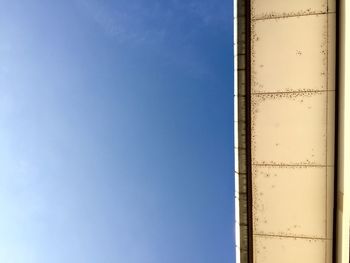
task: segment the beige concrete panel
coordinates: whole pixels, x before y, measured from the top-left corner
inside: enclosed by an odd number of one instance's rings
[[[336,0],[328,0],[328,12],[336,12]]]
[[[237,2],[237,6],[236,4],[237,8],[235,9],[237,9],[237,13],[238,17],[240,17],[245,16],[246,6],[246,0],[240,0],[238,1]]]
[[[234,169],[236,173],[240,174],[242,173],[246,173],[246,150],[243,148],[235,148],[234,151],[235,165],[235,169]]]
[[[246,32],[245,21],[245,17],[239,17],[238,20],[239,26],[237,28],[237,39],[241,40],[246,38]]]
[[[332,239],[333,237],[333,218],[334,198],[334,167],[327,167],[327,227],[327,237],[328,239]]]
[[[246,53],[245,50],[246,52],[246,48],[245,41],[241,40],[237,40],[237,54],[241,55]]]
[[[262,20],[253,22],[252,33],[252,93],[271,92],[281,92],[319,90],[325,90],[327,86],[327,15],[313,15],[309,16]]]
[[[336,84],[335,82],[336,78],[336,15],[334,14],[328,14],[328,90],[335,90]]]
[[[334,165],[334,161],[335,137],[335,93],[334,91],[330,91],[328,92],[327,105],[327,165]]]
[[[245,121],[246,119],[246,97],[244,96],[238,96],[237,100],[238,104],[238,113],[239,111],[238,117],[238,121]]]
[[[244,70],[246,68],[245,61],[245,55],[237,55],[237,60],[238,62],[236,71],[237,70]]]
[[[239,175],[239,192],[242,193],[247,193],[247,177],[246,177],[247,175],[243,173],[242,173],[240,174]]]
[[[242,238],[242,240],[248,240],[248,227],[246,226],[242,226],[241,224],[240,230],[240,234]],[[247,251],[248,250],[248,246],[247,242],[244,242],[241,247],[241,248],[243,251]]]
[[[246,173],[246,166],[247,162],[246,157],[246,149],[241,148],[237,151],[239,151],[239,162],[240,164],[239,173]]]
[[[247,226],[248,222],[247,217],[247,212],[246,214],[247,208],[247,197],[246,193],[241,193],[239,194],[240,210],[239,221],[240,225],[242,225]],[[241,231],[241,236],[244,237],[242,234],[242,232]]]
[[[245,76],[246,72],[243,70],[239,70],[237,76],[238,74],[238,94],[234,94],[236,95],[240,95],[241,96],[246,94],[246,85],[245,87],[246,83]]]
[[[253,19],[271,18],[275,17],[296,16],[313,14],[318,13],[323,13],[327,12],[327,0],[266,0],[252,0],[251,10]]]
[[[326,243],[326,263],[333,263],[332,256],[333,247],[332,249],[333,244],[333,241],[331,240],[327,240]]]
[[[246,148],[246,131],[245,122],[237,122],[238,126],[238,136],[239,134],[238,140],[238,144],[234,144],[237,145],[241,148]]]
[[[325,263],[325,253],[326,245],[324,240],[318,240],[298,238],[267,237],[261,236],[254,236],[254,253],[255,263]]]
[[[246,250],[241,250],[240,257],[241,255],[240,262],[235,261],[237,262],[236,263],[244,262],[242,263],[248,262],[248,251]]]
[[[254,164],[286,164],[303,165],[307,164],[318,165],[326,165],[326,108],[327,92],[309,92],[307,93],[290,93],[268,94],[252,95],[252,159]]]
[[[253,211],[254,233],[259,234],[300,237],[326,238],[326,171],[326,167],[271,167],[253,166]]]

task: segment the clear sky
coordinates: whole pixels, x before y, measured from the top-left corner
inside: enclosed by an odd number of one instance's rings
[[[0,259],[0,263],[233,263],[233,129],[232,0],[40,0],[0,0]]]

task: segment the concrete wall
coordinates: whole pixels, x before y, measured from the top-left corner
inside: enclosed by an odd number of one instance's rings
[[[305,262],[309,263],[332,262],[334,164],[335,90],[335,38],[336,16],[335,0],[250,0],[251,21],[250,34],[250,65],[241,64],[244,70],[249,66],[251,82],[249,97],[245,97],[244,89],[240,90],[240,84],[244,78],[238,75],[237,101],[249,99],[251,109],[250,118],[251,142],[251,153],[250,157],[251,173],[252,211],[253,257],[254,262],[271,263]],[[245,111],[238,102],[238,115],[236,119],[246,121]],[[240,193],[244,186],[238,182],[239,188],[237,195],[247,204],[245,192]],[[238,181],[247,182],[244,171],[238,169]],[[247,122],[242,122],[241,126],[237,124],[238,138],[244,136],[244,131],[240,132]],[[246,153],[245,144],[239,144],[237,156]],[[243,255],[240,262],[248,262]],[[240,204],[240,209],[245,209],[244,204]],[[246,163],[243,157],[242,165]]]

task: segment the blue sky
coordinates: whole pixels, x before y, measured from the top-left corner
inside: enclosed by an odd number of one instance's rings
[[[233,107],[232,103],[233,77],[232,52],[232,1],[204,0],[147,0],[68,0],[55,1],[49,0],[1,0],[0,23],[0,263],[216,263],[233,262]]]

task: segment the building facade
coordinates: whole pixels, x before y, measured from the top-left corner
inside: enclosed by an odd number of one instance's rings
[[[310,263],[327,262],[349,263],[349,192],[350,188],[349,173],[349,120],[348,99],[350,90],[345,88],[348,84],[346,43],[349,47],[347,36],[347,12],[350,2],[331,0],[236,0],[234,4],[234,36],[235,88],[234,92],[235,110],[235,152],[236,262],[283,263],[306,262]]]

